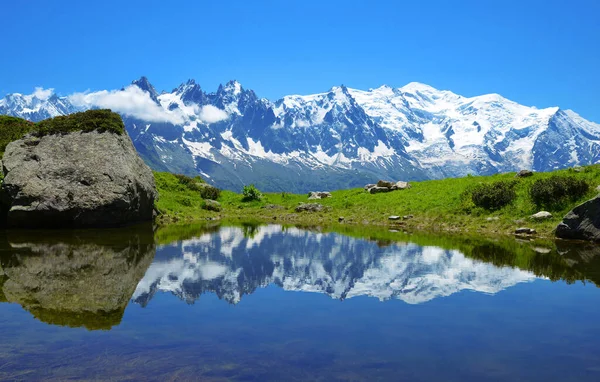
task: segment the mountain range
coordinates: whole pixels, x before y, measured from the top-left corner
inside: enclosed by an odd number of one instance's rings
[[[466,290],[494,294],[519,283],[533,281],[537,277],[529,272],[510,267],[502,267],[468,258],[458,251],[429,246],[425,247],[410,243],[385,243],[353,238],[332,233],[322,233],[271,225],[256,227],[223,227],[216,232],[206,233],[194,238],[158,247],[154,261],[137,287],[132,298],[134,302],[146,307],[157,292],[167,292],[192,305],[206,293],[212,293],[232,304],[236,304],[259,288],[276,285],[287,291],[322,293],[339,300],[360,296],[370,296],[382,301],[397,299],[410,304],[418,304]]]
[[[468,174],[484,175],[523,169],[542,171],[594,163],[600,161],[600,125],[586,120],[572,111],[554,107],[542,109],[520,105],[497,94],[467,97],[414,82],[399,88],[384,86],[364,91],[338,85],[323,93],[303,96],[290,94],[274,102],[263,98],[234,80],[220,86],[216,92],[206,92],[192,79],[169,92],[158,92],[146,77],[142,77],[122,89],[77,93],[67,96],[58,96],[50,89],[38,89],[30,95],[12,93],[0,100],[0,113],[36,121],[92,108],[109,108],[121,114],[133,143],[144,160],[155,170],[201,176],[219,187],[238,191],[243,185],[253,183],[265,191],[287,191],[302,192],[364,186],[379,179],[417,180],[464,176]]]

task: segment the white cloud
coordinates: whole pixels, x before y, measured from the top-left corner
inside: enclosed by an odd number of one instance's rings
[[[205,105],[199,110],[198,116],[203,122],[210,123],[215,123],[227,119],[229,116],[225,111],[216,107],[212,105]]]
[[[41,100],[47,100],[54,93],[54,89],[52,88],[45,89],[42,87],[36,87],[35,90],[32,95],[37,98]]]
[[[94,107],[103,108],[107,108],[119,113],[150,122],[166,122],[174,124],[181,125],[185,123],[187,119],[180,111],[176,110],[172,112],[164,109],[153,101],[148,93],[133,85],[131,85],[123,90],[114,90],[108,91],[104,90],[95,92],[75,93],[68,97],[71,103],[76,106],[90,108]]]

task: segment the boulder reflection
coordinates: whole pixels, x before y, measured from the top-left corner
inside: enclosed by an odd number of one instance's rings
[[[152,227],[145,225],[125,229],[93,231],[47,232],[9,232],[3,241],[0,259],[0,301],[18,303],[35,317],[45,323],[75,327],[84,327],[91,330],[108,329],[120,323],[125,309],[137,285],[144,275],[154,256],[155,248]]]

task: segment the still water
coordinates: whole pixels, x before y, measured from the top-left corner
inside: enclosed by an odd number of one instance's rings
[[[462,240],[387,232],[327,232],[274,225],[262,226],[245,225],[228,227],[176,226],[154,232],[150,226],[116,231],[45,232],[3,232],[0,243],[0,380],[110,380],[375,381],[516,381],[600,381],[600,269],[600,247],[476,239]]]

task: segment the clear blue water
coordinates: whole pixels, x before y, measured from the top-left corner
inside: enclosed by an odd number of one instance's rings
[[[367,380],[404,381],[600,381],[600,289],[596,286],[598,258],[595,247],[540,248],[535,244],[504,243],[400,237],[398,242],[366,240],[338,234],[272,226],[215,228],[154,237],[143,229],[112,233],[83,233],[46,236],[8,235],[0,256],[0,379],[7,380],[125,380],[360,381]]]

